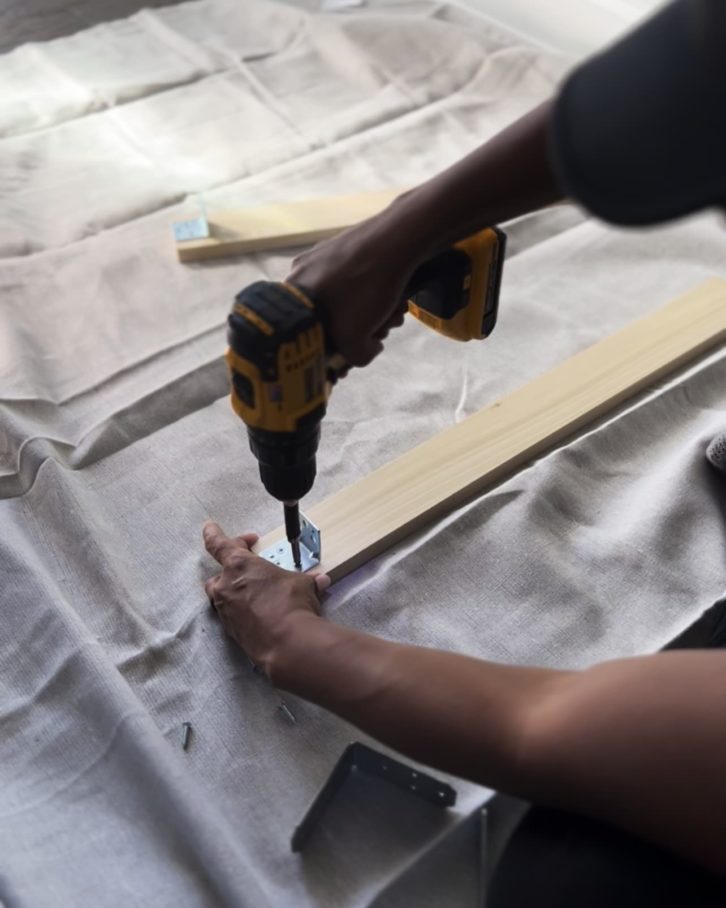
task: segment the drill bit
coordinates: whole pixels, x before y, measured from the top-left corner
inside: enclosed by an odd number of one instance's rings
[[[296,569],[302,570],[302,563],[300,547],[300,536],[301,534],[298,501],[283,501],[284,509],[284,513],[285,527],[287,538],[291,546],[294,564]]]
[[[291,545],[294,563],[297,569],[302,569],[302,563],[299,539],[291,541]]]

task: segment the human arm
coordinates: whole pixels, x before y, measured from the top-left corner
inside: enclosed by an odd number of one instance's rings
[[[336,350],[352,365],[364,366],[380,352],[387,330],[402,323],[404,310],[401,304],[406,285],[415,268],[434,254],[478,230],[559,201],[563,194],[558,190],[546,150],[552,103],[546,101],[440,174],[399,197],[381,213],[320,244],[295,259],[288,279],[306,288],[326,311]]]
[[[600,218],[620,224],[652,224],[712,206],[726,207],[726,4],[721,0],[676,0],[615,44],[573,70],[554,98],[534,109],[456,164],[405,195],[379,215],[310,250],[294,261],[290,279],[304,285],[328,312],[333,340],[341,353],[354,365],[364,365],[380,352],[387,329],[402,322],[401,295],[413,269],[432,254],[484,226],[499,223],[569,197]]]
[[[206,547],[223,565],[222,573],[205,587],[226,628],[275,685],[322,706],[413,759],[494,788],[544,804],[571,809],[610,822],[720,872],[726,872],[726,787],[722,783],[726,736],[726,654],[715,652],[674,652],[608,662],[579,672],[504,665],[455,654],[387,641],[321,619],[318,595],[328,580],[281,571],[248,551],[255,537],[228,540],[214,524],[204,529]]]

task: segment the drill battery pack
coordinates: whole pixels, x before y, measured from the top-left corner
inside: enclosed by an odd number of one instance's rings
[[[417,269],[407,289],[408,307],[410,314],[441,335],[460,341],[486,338],[493,330],[496,323],[499,297],[506,246],[506,235],[500,228],[488,227],[458,243],[430,259]]]

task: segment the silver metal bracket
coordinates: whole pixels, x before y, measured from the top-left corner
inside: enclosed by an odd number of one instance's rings
[[[204,215],[184,221],[176,222],[172,225],[174,236],[176,242],[184,242],[188,241],[208,238],[210,235],[209,225]]]
[[[286,537],[285,537],[259,553],[262,557],[289,571],[298,572],[304,572],[319,564],[321,559],[321,532],[304,514],[300,513],[300,524],[301,528],[300,545],[301,567],[297,568],[294,563],[291,546]]]
[[[173,231],[176,242],[183,242],[208,238],[210,237],[210,226],[207,217],[205,202],[203,196],[199,195],[197,199],[200,208],[200,212],[198,216],[184,221],[175,222],[172,226]]]

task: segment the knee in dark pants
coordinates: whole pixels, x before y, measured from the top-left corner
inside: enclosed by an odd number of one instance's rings
[[[726,906],[726,886],[723,880],[662,850],[605,824],[569,813],[534,806],[526,814],[510,839],[494,873],[487,900],[487,908],[671,908],[714,908]]]

